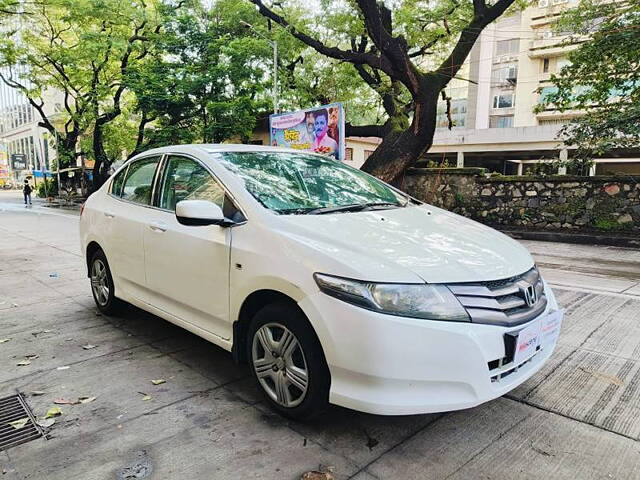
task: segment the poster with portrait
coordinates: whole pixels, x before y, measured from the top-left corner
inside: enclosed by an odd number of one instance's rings
[[[279,114],[270,115],[270,137],[271,145],[319,153],[331,156],[339,160],[345,160],[344,111],[341,103],[333,103],[314,108]]]

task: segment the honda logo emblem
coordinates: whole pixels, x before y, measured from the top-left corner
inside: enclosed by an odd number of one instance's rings
[[[529,284],[521,285],[521,290],[523,294],[524,299],[528,307],[532,307],[537,301],[537,293],[534,285]]]

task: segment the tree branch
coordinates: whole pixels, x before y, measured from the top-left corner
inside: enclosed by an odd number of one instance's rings
[[[378,56],[370,52],[358,52],[350,50],[345,50],[335,47],[331,47],[326,45],[320,41],[300,31],[285,19],[264,5],[263,0],[250,0],[253,4],[257,6],[260,13],[267,18],[277,23],[283,27],[293,36],[320,53],[331,58],[356,64],[366,64],[374,68],[379,68],[386,73],[391,74],[394,70],[390,61],[386,58],[382,56]]]
[[[455,77],[462,66],[477,39],[484,28],[499,17],[508,8],[513,4],[515,0],[500,0],[492,6],[488,7],[483,0],[474,0],[474,16],[472,20],[462,31],[458,41],[448,58],[443,61],[435,73],[440,78],[436,79],[441,89],[447,85],[450,80]]]

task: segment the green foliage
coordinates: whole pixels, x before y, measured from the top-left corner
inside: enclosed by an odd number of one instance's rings
[[[265,80],[271,70],[270,58],[272,50],[268,42],[246,27],[242,22],[258,25],[264,21],[249,3],[239,0],[219,0],[209,11],[197,4],[181,8],[165,18],[161,35],[157,36],[152,53],[136,68],[130,70],[126,84],[135,95],[137,112],[150,124],[145,131],[146,140],[137,149],[177,143],[220,142],[231,139],[245,140],[250,137],[259,116],[265,117],[271,106],[271,93]]]
[[[573,156],[573,163],[588,164],[595,157],[617,148],[632,148],[640,146],[640,0],[624,0],[617,2],[602,2],[595,0],[582,0],[578,7],[568,11],[558,23],[557,30],[574,32],[569,43],[588,36],[588,40],[569,54],[570,65],[566,66],[557,74],[551,77],[556,90],[545,97],[545,101],[538,109],[556,108],[561,111],[573,109],[584,110],[588,113],[568,124],[562,131],[566,145],[578,147]]]
[[[47,196],[56,196],[58,188],[57,183],[57,178],[53,177],[54,178],[49,178],[45,179],[39,180],[36,188],[37,192],[37,197],[42,198],[47,198]],[[46,182],[46,187],[44,186]]]

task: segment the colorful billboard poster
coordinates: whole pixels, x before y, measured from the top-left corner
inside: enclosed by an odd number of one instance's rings
[[[270,116],[270,137],[271,145],[320,153],[332,156],[339,160],[345,160],[345,138],[344,111],[341,103],[333,103],[331,104],[304,110],[280,114],[274,114]]]

